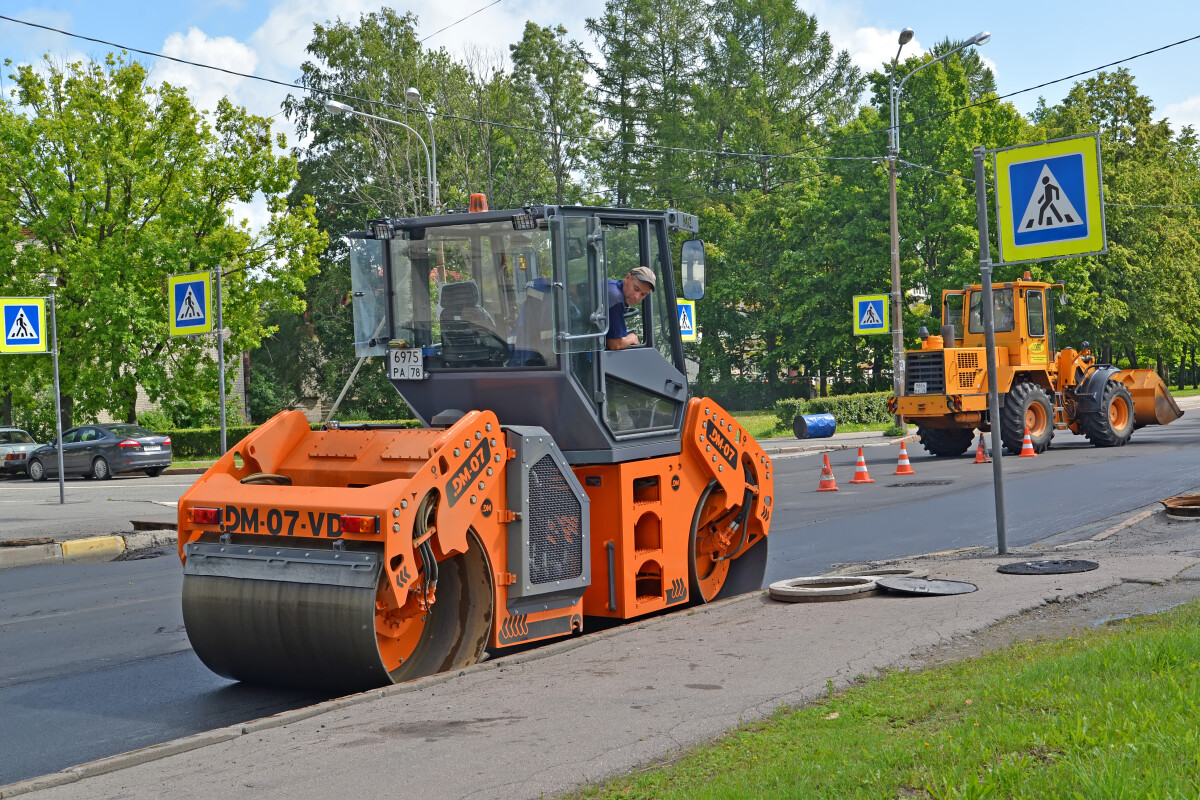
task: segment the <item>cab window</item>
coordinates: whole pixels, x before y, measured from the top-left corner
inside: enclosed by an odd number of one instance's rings
[[[1027,328],[1029,336],[1040,337],[1045,336],[1045,313],[1043,295],[1042,290],[1031,290],[1026,293],[1027,311]]]

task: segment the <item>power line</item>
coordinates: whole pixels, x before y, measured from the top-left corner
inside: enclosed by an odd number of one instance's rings
[[[494,0],[494,1],[480,8],[473,12],[427,36],[419,41],[418,44],[422,44],[428,40],[485,10],[503,1],[501,0]]]
[[[203,69],[208,69],[322,96],[334,97],[406,112],[421,113],[421,110],[380,100],[374,100],[336,91],[315,88],[206,64],[120,44],[0,14],[0,19],[70,37]],[[978,101],[901,124],[899,127],[906,128],[980,106],[990,104],[1153,54],[1200,39],[1199,34],[1095,67],[1019,90]],[[781,160],[797,158],[800,154],[888,132],[889,128],[881,128],[823,143],[812,145],[784,154],[748,153],[708,150],[635,142],[623,142],[629,146],[647,149],[726,157],[748,158],[755,160]],[[562,138],[607,144],[622,143],[621,140],[578,134],[564,134],[528,127],[430,111],[432,116],[475,124]],[[502,1],[496,0],[489,5],[479,9],[464,19]]]

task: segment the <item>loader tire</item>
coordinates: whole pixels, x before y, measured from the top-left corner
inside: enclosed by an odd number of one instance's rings
[[[1054,415],[1052,403],[1046,391],[1036,384],[1028,381],[1014,383],[1007,395],[1004,407],[1000,410],[1001,436],[1005,449],[1012,455],[1021,453],[1025,430],[1028,428],[1035,453],[1041,453],[1048,449],[1054,433]]]
[[[1135,428],[1132,397],[1126,386],[1116,380],[1108,380],[1101,395],[1099,411],[1080,414],[1079,421],[1084,434],[1091,444],[1097,447],[1117,447],[1125,445],[1130,439]]]
[[[959,457],[968,451],[973,439],[973,429],[956,429],[928,428],[918,425],[918,437],[925,450],[934,456],[945,457]]]

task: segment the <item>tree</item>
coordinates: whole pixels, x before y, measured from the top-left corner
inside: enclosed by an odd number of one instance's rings
[[[510,47],[513,64],[513,79],[518,92],[529,108],[535,127],[541,129],[546,143],[546,162],[551,165],[554,182],[556,203],[563,204],[570,174],[582,168],[586,149],[582,137],[591,136],[594,118],[590,107],[585,77],[588,67],[581,45],[575,41],[566,39],[567,31],[562,25],[552,29],[527,22],[521,41]]]
[[[217,393],[216,367],[210,341],[168,337],[167,275],[219,269],[223,274],[224,320],[231,333],[231,352],[255,347],[272,329],[259,312],[262,307],[303,308],[298,297],[327,240],[316,228],[311,198],[286,209],[283,196],[296,176],[295,161],[283,151],[284,139],[271,134],[270,121],[222,101],[209,121],[196,111],[181,88],[149,85],[143,65],[110,55],[104,62],[20,66],[11,77],[16,83],[15,100],[0,99],[0,172],[5,201],[13,213],[0,220],[5,242],[12,244],[27,230],[30,243],[13,253],[14,270],[0,279],[2,292],[44,295],[50,279],[57,301],[65,425],[103,412],[133,422],[138,389],[168,408],[180,409],[210,401]],[[272,217],[259,235],[232,220],[231,203],[250,201],[261,191]],[[49,384],[49,359],[23,364],[23,375],[7,365],[9,385]]]

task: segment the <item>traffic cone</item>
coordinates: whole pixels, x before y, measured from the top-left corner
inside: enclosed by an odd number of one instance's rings
[[[1034,449],[1029,430],[1026,428],[1025,430],[1020,457],[1036,457],[1037,455]]]
[[[834,491],[838,490],[827,453],[823,455],[824,461],[818,489],[819,492]]]
[[[897,475],[916,475],[915,471],[911,467],[905,444],[902,440],[900,446],[900,451],[898,459],[897,470],[892,474]]]
[[[984,447],[984,437],[982,431],[980,433],[976,456],[974,464],[991,463],[991,458],[986,453]]]
[[[862,447],[858,447],[858,456],[855,469],[855,473],[849,483],[854,484],[866,484],[876,482],[869,475],[865,461]]]

